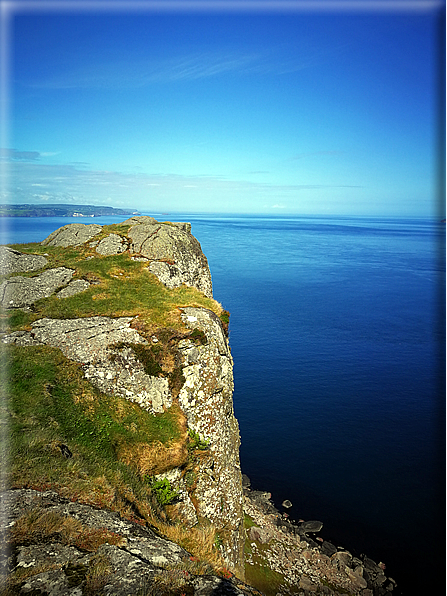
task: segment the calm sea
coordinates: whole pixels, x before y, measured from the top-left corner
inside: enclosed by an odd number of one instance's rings
[[[160,220],[190,221],[211,266],[215,298],[231,312],[230,339],[235,366],[234,409],[240,425],[242,467],[256,489],[269,490],[278,506],[286,498],[293,502],[290,517],[323,521],[321,536],[337,545],[386,563],[388,572],[399,584],[398,592],[406,595],[443,593],[445,554],[445,223],[427,219],[312,217],[279,218],[149,213]],[[5,222],[9,228],[8,242],[42,241],[52,230],[68,223],[111,223],[126,219],[105,217],[86,220],[75,218],[12,218]]]

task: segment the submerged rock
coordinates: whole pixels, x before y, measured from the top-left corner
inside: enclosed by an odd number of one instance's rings
[[[314,533],[318,532],[322,529],[323,525],[323,523],[319,521],[313,520],[309,521],[303,522],[299,528],[303,533]]]

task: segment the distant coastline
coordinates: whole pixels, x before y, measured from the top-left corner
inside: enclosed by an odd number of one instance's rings
[[[92,217],[122,215],[140,215],[140,211],[129,209],[119,209],[106,206],[81,205],[65,204],[49,204],[44,206],[31,204],[4,204],[0,206],[0,217]]]

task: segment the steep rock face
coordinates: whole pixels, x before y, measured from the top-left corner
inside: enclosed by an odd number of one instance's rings
[[[179,402],[187,417],[189,427],[198,434],[201,439],[209,442],[209,448],[200,461],[195,488],[193,495],[197,505],[197,514],[210,520],[221,531],[225,557],[236,568],[243,559],[244,538],[243,534],[242,481],[239,458],[239,449],[240,443],[238,423],[234,416],[232,396],[233,392],[233,362],[228,343],[218,317],[209,310],[194,308],[184,308],[182,316],[183,321],[193,329],[197,329],[205,334],[207,341],[205,345],[198,346],[187,340],[182,341],[180,347],[184,366],[183,371],[186,380],[179,394]]]

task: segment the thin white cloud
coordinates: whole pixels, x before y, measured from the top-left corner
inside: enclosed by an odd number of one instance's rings
[[[280,184],[253,182],[242,180],[232,180],[217,176],[186,176],[175,174],[125,174],[117,172],[78,169],[70,165],[51,165],[35,162],[12,161],[8,169],[10,194],[4,198],[12,203],[25,203],[50,199],[54,202],[62,202],[73,201],[81,203],[101,204],[105,201],[114,204],[124,201],[132,207],[142,210],[148,202],[164,210],[165,205],[172,209],[172,204],[184,200],[191,200],[190,187],[195,189],[194,197],[209,204],[210,195],[217,202],[230,198],[238,204],[247,196],[253,200],[269,198],[276,210],[291,197],[314,195],[314,191],[325,192],[330,189],[357,189],[362,187],[358,185],[324,184]],[[45,192],[40,195],[35,193],[37,185],[45,187]]]
[[[0,156],[3,161],[35,161],[39,159],[42,154],[37,151],[17,151],[16,149],[4,148],[0,148]]]
[[[117,61],[101,62],[91,62],[49,77],[40,76],[37,72],[35,80],[21,81],[29,87],[49,89],[91,88],[109,89],[140,88],[155,84],[163,84],[186,80],[196,80],[208,78],[228,73],[240,73],[256,71],[262,62],[262,56],[255,54],[199,52],[170,58],[143,60],[131,57]]]
[[[296,48],[278,47],[243,52],[232,50],[216,52],[197,52],[165,58],[152,58],[143,60],[134,56],[128,56],[124,59],[109,61],[95,61],[65,70],[50,77],[44,76],[36,72],[35,79],[20,82],[28,87],[47,89],[80,89],[84,88],[111,89],[135,89],[157,84],[164,84],[205,79],[230,74],[242,76],[259,75],[282,75],[308,68],[333,57],[345,48],[346,44],[330,50],[316,51],[306,49],[296,52]]]

